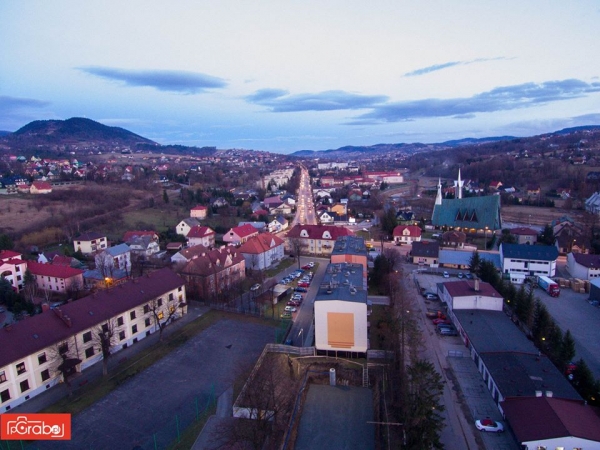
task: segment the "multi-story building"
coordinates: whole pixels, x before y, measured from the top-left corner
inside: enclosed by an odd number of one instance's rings
[[[503,244],[500,245],[500,254],[502,265],[502,272],[510,277],[511,282],[518,284],[523,283],[528,276],[537,276],[542,275],[550,277],[555,276],[558,253],[558,249],[554,246],[531,245],[521,244]]]
[[[243,243],[253,237],[258,235],[259,231],[255,227],[247,223],[242,225],[232,228],[227,232],[223,235],[223,241],[234,245],[238,245]]]
[[[8,281],[18,293],[24,288],[24,279],[27,268],[27,261],[22,260],[22,254],[9,250],[2,250],[0,253],[0,275]]]
[[[84,254],[91,254],[97,251],[105,249],[109,246],[108,245],[106,236],[96,232],[90,232],[81,235],[75,238],[73,243],[75,251],[80,251]]]
[[[84,284],[83,275],[84,271],[82,270],[62,265],[44,264],[33,261],[27,261],[27,268],[35,280],[38,287],[43,290],[61,293],[66,293],[72,290],[78,290],[83,288]]]
[[[280,261],[284,258],[284,241],[277,236],[269,233],[263,233],[250,239],[240,246],[238,250],[244,256],[246,268],[254,270],[262,270],[267,268]]]
[[[189,231],[186,237],[188,242],[188,246],[202,245],[209,248],[214,247],[215,243],[215,231],[208,227],[204,226],[193,226]]]
[[[103,330],[111,330],[111,352],[116,352],[133,344],[159,329],[159,324],[187,313],[186,294],[183,280],[170,269],[161,269],[109,290],[101,291],[55,309],[44,308],[42,313],[0,329],[0,412],[5,412],[41,393],[63,380],[63,373],[75,374],[103,359],[98,336]],[[67,368],[58,368],[63,364],[68,364]]]
[[[336,239],[330,258],[330,263],[335,264],[343,263],[360,264],[363,268],[363,287],[366,291],[367,286],[368,254],[364,238],[353,236],[342,236]]]
[[[355,234],[352,231],[344,227],[321,225],[295,225],[288,233],[286,237],[288,247],[292,252],[297,246],[302,253],[318,255],[330,255],[333,249],[335,241],[342,236],[350,236]]]

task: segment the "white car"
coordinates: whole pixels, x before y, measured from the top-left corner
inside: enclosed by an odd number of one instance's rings
[[[296,308],[292,306],[286,306],[284,309],[285,312],[296,312]]]
[[[498,433],[499,432],[503,432],[504,428],[502,423],[488,418],[476,420],[475,424],[477,429],[481,431],[494,432]]]
[[[252,291],[258,291],[256,290],[260,289],[261,285],[259,284],[255,284],[249,289]]]

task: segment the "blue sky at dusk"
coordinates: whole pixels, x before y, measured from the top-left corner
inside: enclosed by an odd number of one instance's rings
[[[452,139],[505,135],[528,136],[580,125],[600,124],[600,26],[600,4],[596,1],[426,1],[415,2],[387,1],[221,1],[183,0],[169,3],[149,0],[84,2],[66,0],[40,1],[3,0],[0,4],[2,56],[0,64],[0,130],[14,131],[33,120],[86,117],[108,125],[122,127],[160,143],[254,149],[286,153],[303,149],[326,149],[349,145],[409,142],[439,142]]]

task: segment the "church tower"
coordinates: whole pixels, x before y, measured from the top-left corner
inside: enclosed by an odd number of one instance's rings
[[[435,203],[435,205],[441,205],[442,203],[442,191],[441,178],[439,178],[438,183],[438,188]]]
[[[460,199],[462,199],[462,190],[464,183],[465,182],[461,180],[461,176],[460,169],[459,167],[458,176],[458,180],[454,182],[455,190],[455,198]]]

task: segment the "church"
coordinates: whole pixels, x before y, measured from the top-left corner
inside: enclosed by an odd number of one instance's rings
[[[458,179],[454,182],[456,195],[454,199],[443,199],[442,192],[441,180],[439,180],[437,193],[432,218],[432,225],[436,227],[453,229],[469,233],[492,231],[499,230],[502,228],[502,224],[500,212],[500,196],[496,195],[488,196],[463,198],[462,191],[464,182],[461,179],[460,170],[459,168]]]

